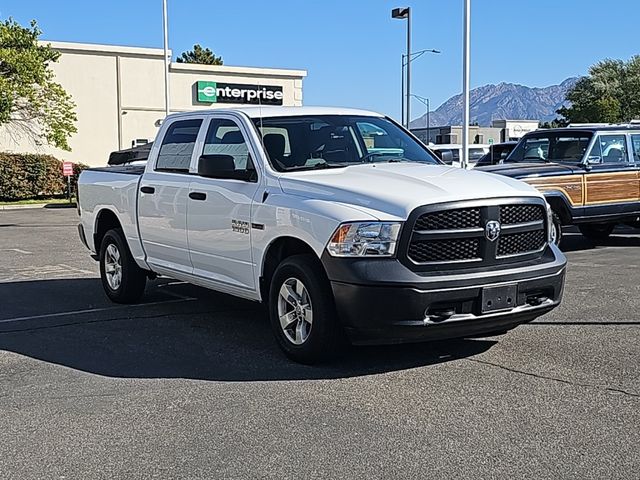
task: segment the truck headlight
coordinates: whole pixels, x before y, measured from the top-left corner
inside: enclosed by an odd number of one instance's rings
[[[401,223],[397,222],[358,222],[356,223],[346,223],[339,226],[331,238],[327,246],[327,250],[332,256],[339,257],[374,256],[391,256],[395,253],[396,245],[401,227]]]

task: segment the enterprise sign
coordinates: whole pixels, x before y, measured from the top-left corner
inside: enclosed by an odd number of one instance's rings
[[[283,89],[279,86],[265,86],[246,84],[236,84],[207,81],[197,81],[197,101],[203,103],[227,103],[244,104],[283,105]]]

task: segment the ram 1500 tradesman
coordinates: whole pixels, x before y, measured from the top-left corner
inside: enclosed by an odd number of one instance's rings
[[[550,210],[541,193],[529,185],[507,177],[445,166],[417,139],[391,119],[372,112],[330,108],[292,107],[248,107],[174,114],[164,120],[145,165],[85,169],[79,180],[80,237],[99,262],[103,287],[112,301],[126,303],[140,300],[147,278],[162,275],[267,304],[271,325],[279,345],[292,359],[310,363],[334,354],[344,338],[354,343],[392,343],[501,333],[550,311],[561,302],[566,260],[550,239]]]

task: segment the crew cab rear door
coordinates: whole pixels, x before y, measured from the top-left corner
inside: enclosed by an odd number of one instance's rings
[[[187,240],[187,204],[190,179],[190,169],[200,128],[204,122],[203,118],[173,119],[166,125],[163,138],[156,140],[160,145],[156,155],[152,154],[152,164],[148,165],[140,183],[138,206],[138,218],[141,240],[150,265],[180,272],[191,273],[192,269]]]
[[[198,154],[198,160],[189,185],[187,214],[187,231],[193,274],[214,283],[221,289],[255,290],[254,266],[251,249],[251,205],[259,187],[260,177],[254,163],[255,154],[245,126],[232,115],[221,113],[211,117],[206,126],[206,136]],[[198,172],[198,163],[209,160],[208,172]],[[242,178],[228,178],[235,175]]]

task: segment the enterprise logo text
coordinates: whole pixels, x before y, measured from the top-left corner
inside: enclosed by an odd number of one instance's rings
[[[267,86],[240,84],[230,84],[217,82],[203,81],[197,81],[197,96],[198,102],[207,103],[234,103],[251,104],[282,105],[283,95],[282,87],[276,86]]]

